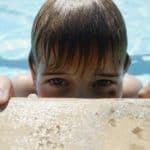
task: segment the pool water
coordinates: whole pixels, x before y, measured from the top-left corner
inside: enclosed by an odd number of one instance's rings
[[[0,1],[0,21],[1,19],[0,30],[0,75],[6,75],[12,77],[19,73],[24,73],[28,72],[28,66],[27,59],[30,48],[30,36],[33,20],[37,12],[45,0],[21,0],[23,1],[17,0],[6,0],[4,1]],[[150,33],[150,1],[148,0],[139,1],[135,0],[114,0],[114,1],[120,9],[125,19],[128,33],[128,51],[132,58],[132,64],[128,72],[136,76],[145,84],[150,80]]]

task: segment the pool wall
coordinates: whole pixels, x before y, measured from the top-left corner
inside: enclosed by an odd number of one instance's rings
[[[99,150],[97,149],[106,150],[149,150],[150,146],[150,101],[146,100],[126,99],[113,99],[109,100],[105,99],[98,100],[72,99],[47,99],[19,98],[15,99],[13,98],[5,109],[0,111],[0,145],[1,149],[20,149],[25,150],[30,149],[35,150],[40,149],[44,150],[48,149],[65,150]]]

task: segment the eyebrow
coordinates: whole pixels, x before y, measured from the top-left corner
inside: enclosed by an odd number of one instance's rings
[[[115,73],[117,74],[113,73],[99,73],[101,74],[96,74],[94,75],[99,76],[112,77],[119,77],[121,75],[119,74]]]
[[[120,75],[121,74],[113,73],[98,73],[100,74],[95,74],[95,76],[99,76],[112,77],[119,77]],[[47,73],[42,73],[42,75],[69,75],[69,73],[59,72],[45,72]]]
[[[68,73],[60,72],[44,72],[46,73],[42,73],[42,75],[68,75]]]

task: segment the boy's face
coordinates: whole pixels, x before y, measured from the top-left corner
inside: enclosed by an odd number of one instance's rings
[[[36,75],[33,75],[35,79],[35,83],[37,94],[41,97],[63,97],[84,98],[113,98],[122,97],[122,88],[123,70],[124,72],[123,66],[116,69],[114,68],[112,63],[108,61],[102,71],[101,69],[100,69],[95,72],[94,71],[93,72],[92,65],[86,69],[83,75],[82,76],[80,72],[75,72],[72,66],[74,65],[70,64],[65,67],[67,68],[59,69],[55,70],[46,68],[45,64],[39,64]],[[106,59],[109,60],[111,59]]]

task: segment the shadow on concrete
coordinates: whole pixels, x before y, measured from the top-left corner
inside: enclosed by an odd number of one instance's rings
[[[150,54],[146,55],[135,55],[131,56],[132,60],[132,63],[129,69],[128,73],[135,75],[149,74],[150,76]],[[149,58],[149,60],[144,60],[143,58],[144,56],[148,56]]]

